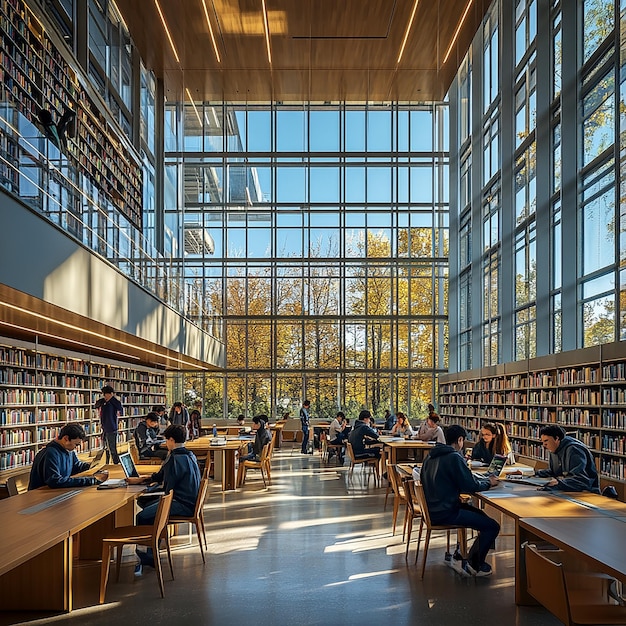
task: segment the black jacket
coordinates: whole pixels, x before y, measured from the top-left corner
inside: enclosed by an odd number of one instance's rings
[[[464,458],[452,446],[437,443],[423,462],[420,476],[431,518],[434,523],[442,523],[456,515],[460,507],[460,493],[473,493],[489,489],[490,483],[488,479],[476,479],[470,471]]]
[[[378,440],[379,436],[377,432],[367,425],[361,420],[356,420],[355,424],[348,437],[348,441],[352,446],[355,456],[367,453],[367,451],[365,446],[366,440]]]
[[[476,460],[486,464],[490,464],[493,458],[494,454],[495,441],[493,439],[491,447],[486,445],[484,440],[480,439],[473,447],[471,456],[472,460]]]
[[[172,450],[158,472],[152,474],[151,481],[162,483],[165,492],[174,491],[174,500],[186,508],[185,514],[192,515],[194,511],[200,484],[200,474],[198,465],[195,455],[185,447],[180,447]]]
[[[584,444],[573,437],[565,436],[554,453],[550,453],[549,469],[536,471],[537,476],[556,477],[559,483],[553,487],[546,487],[550,490],[577,491],[588,491],[600,494],[598,474],[592,455]]]

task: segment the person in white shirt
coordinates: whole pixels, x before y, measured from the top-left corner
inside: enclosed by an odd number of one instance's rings
[[[347,438],[345,431],[347,425],[347,421],[343,412],[339,411],[336,416],[336,417],[331,423],[329,428],[328,443],[332,445],[338,445],[345,446],[345,442]],[[343,447],[338,449],[339,459],[343,464],[344,449]],[[329,457],[330,457],[332,450],[329,450]]]

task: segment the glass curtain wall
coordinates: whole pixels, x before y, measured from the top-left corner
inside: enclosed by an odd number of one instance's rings
[[[549,11],[541,11],[538,0],[495,1],[491,7],[452,86],[450,96],[456,123],[452,125],[452,186],[459,205],[452,203],[451,276],[456,292],[450,296],[459,314],[450,316],[450,371],[470,369],[626,339],[624,249],[625,219],[619,181],[624,168],[615,139],[622,130],[626,78],[624,46],[626,39],[626,1],[586,0],[579,2],[549,1]],[[473,242],[468,232],[481,215],[483,230],[473,229]],[[480,146],[484,158],[471,160],[472,150]],[[482,302],[469,296],[476,289],[482,289]],[[514,37],[498,37],[498,33],[513,33]]]
[[[189,402],[204,398],[204,416],[266,413],[273,416],[297,412],[304,397],[311,400],[314,415],[331,416],[341,407],[353,419],[364,406],[381,416],[387,408],[423,416],[426,404],[436,397],[438,372],[447,370],[447,313],[449,169],[447,104],[418,106],[388,105],[238,105],[190,102],[165,105],[165,239],[172,275],[180,276],[185,298],[208,304],[220,317],[227,354],[227,374],[189,375],[171,386]],[[199,316],[196,322],[204,327],[217,323]]]

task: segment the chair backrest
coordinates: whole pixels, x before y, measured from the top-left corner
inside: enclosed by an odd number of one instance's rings
[[[535,545],[523,543],[525,558],[528,593],[567,626],[572,624],[569,601],[566,585],[563,565],[553,561],[541,554]]]
[[[202,514],[202,510],[204,505],[208,489],[209,483],[209,478],[207,477],[201,480],[199,488],[198,496],[196,502],[194,513],[194,517],[198,517]]]
[[[15,476],[9,476],[6,481],[5,486],[9,497],[13,496],[18,495],[19,491],[17,484],[17,480]]]
[[[156,537],[161,537],[162,534],[167,525],[172,501],[174,493],[172,489],[168,494],[161,496],[159,502],[153,526],[154,530],[153,532]]]
[[[131,455],[131,457],[135,464],[141,463],[140,462],[140,460],[139,451],[134,439],[130,439],[128,443],[128,449]]]
[[[356,459],[352,446],[350,442],[347,442],[346,445],[347,453],[350,459],[353,464],[355,463]]]
[[[272,434],[270,442],[270,443],[269,457],[270,461],[273,455],[277,438],[278,434],[275,430]]]
[[[260,463],[262,464],[268,461],[271,453],[272,442],[270,439],[270,442],[269,442],[263,446],[262,451],[260,457]]]
[[[418,506],[421,512],[424,522],[428,527],[432,526],[428,506],[423,487],[422,483],[416,483],[413,481],[409,481],[409,486],[412,484],[413,493],[417,502]]]
[[[395,497],[401,498],[404,496],[400,492],[400,485],[399,485],[397,472],[395,466],[391,464],[387,461],[386,464],[387,476],[390,484],[394,493]]]

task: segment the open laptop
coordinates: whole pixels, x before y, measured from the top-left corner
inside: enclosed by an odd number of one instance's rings
[[[498,478],[502,475],[505,464],[507,460],[507,456],[503,455],[495,454],[493,457],[491,462],[485,472],[472,472],[474,476],[480,479],[489,478],[490,476],[494,476]]]
[[[139,475],[130,453],[124,453],[119,455],[120,464],[125,474],[126,478],[133,477],[138,477]],[[127,485],[126,484],[126,479],[107,479],[107,480],[98,485],[98,489],[109,489]]]
[[[538,487],[543,487],[552,480],[552,477],[525,476],[522,475],[512,474],[507,475],[507,480],[520,484]]]

